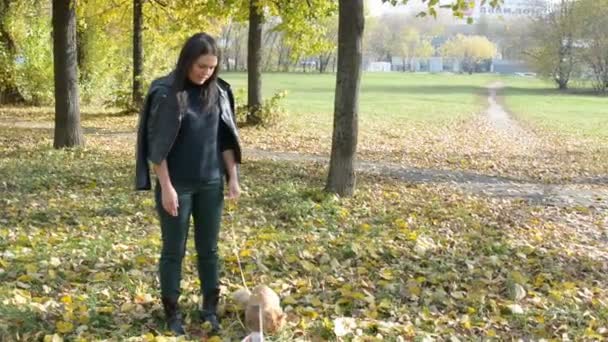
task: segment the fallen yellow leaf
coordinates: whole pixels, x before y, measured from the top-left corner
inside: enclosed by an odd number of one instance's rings
[[[74,327],[72,323],[70,322],[58,321],[56,324],[56,328],[59,333],[65,334],[70,332],[73,331]]]

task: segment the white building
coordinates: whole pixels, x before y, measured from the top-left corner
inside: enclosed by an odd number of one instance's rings
[[[499,7],[493,8],[488,1],[482,5],[480,0],[469,0],[469,2],[474,2],[475,6],[464,15],[476,19],[482,17],[502,17],[507,18],[511,17],[530,16],[530,17],[539,16],[548,13],[549,10],[554,2],[554,0],[504,0]]]
[[[372,62],[367,66],[367,71],[374,72],[390,72],[391,70],[391,63],[387,62]]]

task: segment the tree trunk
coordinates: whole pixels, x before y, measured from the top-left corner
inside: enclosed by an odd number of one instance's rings
[[[248,107],[247,122],[251,124],[255,124],[259,123],[259,119],[258,112],[262,104],[261,81],[262,37],[262,14],[258,11],[257,0],[251,0],[249,11],[249,26],[248,57],[247,65],[248,73]]]
[[[558,77],[554,79],[558,85],[558,89],[561,90],[568,90],[568,79],[561,79]]]
[[[237,37],[235,40],[234,56],[235,58],[235,65],[234,69],[235,71],[239,71],[240,70],[239,67],[241,47],[240,39],[239,38],[241,37]]]
[[[55,116],[54,147],[58,148],[78,146],[84,145],[84,139],[80,125],[79,96],[78,90],[77,65],[76,22],[76,0],[53,0],[52,13],[53,39],[54,73],[55,95]]]
[[[278,57],[277,62],[277,71],[281,71],[281,68],[283,56],[284,47],[283,49],[282,43],[279,47]]]
[[[291,63],[288,63],[288,70],[286,71],[289,71],[289,67],[290,68],[296,72],[300,71],[299,70],[298,66],[300,65],[301,57],[299,54]]]
[[[364,25],[363,0],[339,0],[338,66],[334,110],[334,123],[329,173],[326,185],[326,191],[336,193],[341,196],[351,196],[354,192],[356,184],[356,178],[354,170],[354,163],[357,144],[358,126],[359,94],[362,65],[362,40]]]
[[[270,36],[271,34],[272,38],[272,42],[270,44],[265,46],[269,46],[268,55],[267,53],[267,58],[264,64],[264,70],[269,71],[271,71],[272,65],[271,67],[271,63],[276,44],[278,36],[278,32],[273,32],[268,35]]]
[[[79,84],[82,84],[86,82],[88,78],[88,74],[86,68],[86,33],[85,29],[80,29],[77,25],[76,32],[77,54],[77,65],[79,72]]]
[[[226,70],[226,71],[230,71],[231,70],[230,61],[230,54],[228,53],[229,49],[228,48],[231,44],[231,39],[230,41],[233,24],[232,22],[228,25],[228,29],[224,37],[225,41],[225,45],[223,53],[224,62]]]
[[[26,101],[20,92],[16,84],[14,66],[16,47],[14,42],[6,26],[6,21],[12,0],[0,0],[0,47],[4,49],[6,55],[0,65],[0,75],[2,75],[0,90],[0,104],[20,104]]]
[[[132,83],[133,87],[132,91],[133,103],[134,107],[138,109],[143,105],[143,87],[142,83],[143,71],[143,43],[142,39],[143,21],[143,14],[142,12],[143,0],[134,0],[133,5],[134,12],[133,13],[133,79]]]
[[[321,54],[319,57],[319,72],[321,73],[325,73],[326,71],[333,54],[332,52],[329,52],[325,54]]]
[[[318,60],[319,62],[317,66],[318,66],[317,71],[320,73],[322,73],[324,68],[323,63],[323,56],[321,53],[318,57]]]

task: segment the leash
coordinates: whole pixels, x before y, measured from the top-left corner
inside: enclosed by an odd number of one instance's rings
[[[235,223],[235,219],[234,214],[236,207],[236,203],[232,205],[229,204],[228,211],[231,223],[230,225],[232,237],[233,251],[236,257],[239,270],[242,282],[246,290],[249,291],[249,289],[246,283],[243,270],[242,265],[239,254],[239,248],[236,243],[236,235],[234,227]]]
[[[236,257],[238,266],[243,284],[246,290],[251,293],[246,283],[243,270],[242,265],[239,254],[239,248],[236,243],[236,235],[234,226],[235,224],[235,219],[234,215],[236,207],[236,202],[235,201],[233,205],[228,205],[228,214],[230,218],[231,223],[230,225],[232,237],[233,251]],[[258,309],[259,333],[252,333],[246,337],[243,341],[252,342],[263,342],[265,341],[263,329],[263,305],[255,305]]]

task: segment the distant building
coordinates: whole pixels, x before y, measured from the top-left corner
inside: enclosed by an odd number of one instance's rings
[[[429,72],[434,73],[438,73],[443,71],[444,69],[443,62],[443,58],[441,57],[433,57],[429,58]]]
[[[527,74],[532,73],[532,69],[522,61],[513,60],[509,60],[493,59],[491,67],[491,72],[502,74]]]
[[[454,73],[459,73],[466,72],[468,69],[463,69],[462,60],[458,58],[441,57],[419,58],[404,59],[399,57],[393,57],[391,62],[364,60],[364,70],[371,72],[422,72],[439,73],[443,72]],[[489,72],[493,73],[517,75],[529,75],[534,74],[533,70],[523,61],[515,60],[505,60],[496,58],[482,61],[475,63],[471,72],[482,73]]]
[[[475,3],[474,7],[465,13],[465,16],[475,19],[482,17],[509,17],[530,16],[530,17],[539,16],[548,13],[555,1],[553,0],[503,0],[500,6],[495,8],[490,5],[490,1],[486,1],[483,5],[481,0],[468,0],[470,4],[471,2]]]
[[[366,69],[366,71],[375,72],[390,72],[391,70],[391,63],[387,62],[372,62],[370,63],[369,63]]]
[[[392,57],[391,64],[391,70],[396,71],[408,71],[413,72],[428,71],[428,58],[411,57],[411,58],[396,57]]]

